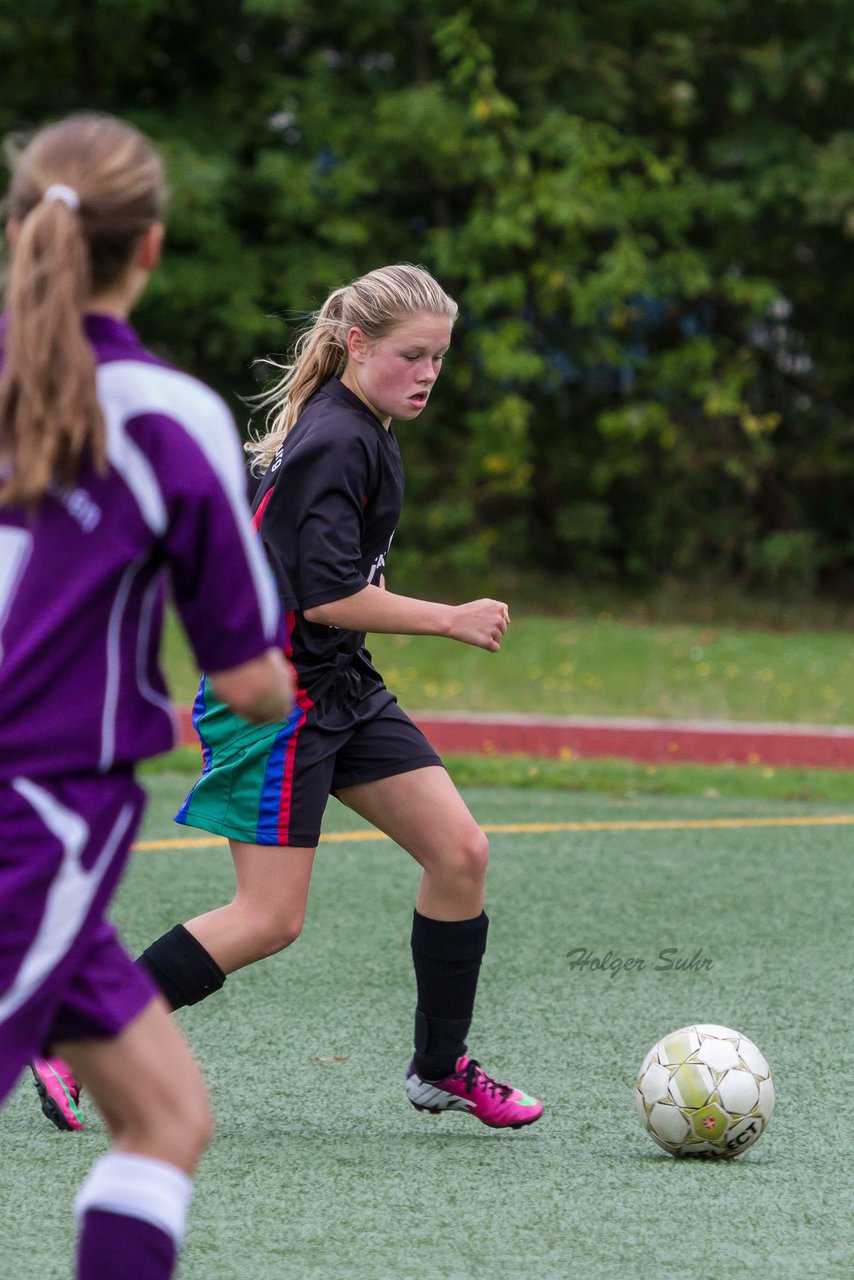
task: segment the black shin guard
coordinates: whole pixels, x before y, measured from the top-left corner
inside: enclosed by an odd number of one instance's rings
[[[437,1080],[453,1073],[458,1058],[467,1050],[465,1040],[471,1024],[471,1017],[457,1020],[428,1017],[420,1008],[415,1009],[414,1049],[414,1068],[423,1080]]]
[[[474,919],[456,922],[437,921],[420,915],[416,910],[413,918],[412,951],[417,983],[417,1006],[415,1018],[415,1069],[422,1078],[435,1080],[450,1074],[466,1048],[465,1040],[471,1023],[481,961],[486,947],[488,919],[484,913]]]
[[[173,1010],[196,1004],[223,987],[226,976],[207,951],[182,924],[178,924],[144,951],[136,963],[146,970],[158,986]]]

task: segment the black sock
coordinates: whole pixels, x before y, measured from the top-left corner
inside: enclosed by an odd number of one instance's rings
[[[203,946],[182,924],[178,924],[144,951],[136,963],[146,970],[158,986],[173,1010],[196,1004],[223,987],[226,976]]]
[[[423,916],[416,911],[413,918],[411,945],[417,985],[417,1005],[415,1017],[415,1070],[423,1079],[436,1080],[452,1073],[458,1059],[466,1050],[465,1040],[471,1024],[480,966],[486,946],[488,919],[485,913],[473,919],[453,922],[439,921]]]

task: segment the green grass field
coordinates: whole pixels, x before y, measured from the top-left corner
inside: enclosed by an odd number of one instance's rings
[[[489,826],[552,824],[561,829],[493,833],[488,904],[492,925],[471,1045],[487,1067],[542,1097],[548,1109],[539,1124],[517,1134],[491,1133],[466,1116],[421,1116],[409,1107],[400,1088],[409,1050],[413,996],[407,934],[418,873],[409,859],[333,802],[320,855],[304,935],[290,951],[230,979],[220,996],[178,1017],[205,1066],[218,1119],[218,1133],[200,1172],[180,1280],[636,1280],[643,1276],[773,1277],[777,1280],[850,1277],[854,1242],[850,1165],[854,1064],[850,1052],[851,866],[854,842],[854,806],[740,796],[656,796],[489,787],[466,792],[474,813]],[[657,1149],[635,1120],[633,1078],[646,1049],[664,1033],[697,1019],[734,1025],[755,1040],[772,1063],[778,1105],[767,1134],[741,1159],[719,1165],[676,1162]],[[0,1275],[16,1280],[67,1280],[72,1249],[70,1208],[76,1186],[106,1140],[92,1112],[84,1136],[58,1135],[43,1122],[30,1084],[23,1081],[2,1113]],[[224,846],[184,850],[170,816],[188,780],[187,774],[149,773],[151,803],[143,841],[168,840],[174,847],[137,852],[114,912],[133,951],[182,918],[221,901],[231,890],[230,864]],[[566,952],[577,946],[646,960],[645,971],[617,975],[571,970]],[[700,948],[711,970],[657,972],[657,953],[668,946],[687,959]]]
[[[819,724],[854,724],[854,651],[849,630],[785,632],[698,624],[642,624],[603,613],[574,617],[521,616],[512,622],[499,655],[430,637],[372,636],[369,643],[377,665],[405,708],[415,710],[519,711],[557,715],[629,715],[678,718],[685,717],[764,721],[796,721]],[[176,700],[191,703],[198,679],[174,620],[167,633],[167,663]]]

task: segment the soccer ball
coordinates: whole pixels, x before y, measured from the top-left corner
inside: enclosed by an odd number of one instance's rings
[[[774,1089],[768,1064],[752,1040],[725,1026],[697,1023],[664,1036],[646,1055],[638,1073],[635,1095],[638,1111],[645,1129],[659,1146],[673,1155],[718,1158],[733,1158],[755,1143],[767,1125],[774,1107]]]

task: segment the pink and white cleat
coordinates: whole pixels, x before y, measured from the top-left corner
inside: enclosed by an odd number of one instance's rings
[[[45,1059],[37,1058],[30,1064],[44,1115],[58,1129],[64,1131],[79,1131],[84,1128],[79,1109],[80,1086],[66,1063],[57,1058]]]
[[[455,1073],[437,1081],[421,1079],[411,1064],[408,1070],[405,1085],[407,1097],[415,1108],[436,1114],[448,1110],[468,1111],[489,1127],[518,1129],[539,1119],[543,1111],[542,1103],[509,1085],[499,1083],[482,1070],[478,1062],[463,1055],[457,1060]]]

